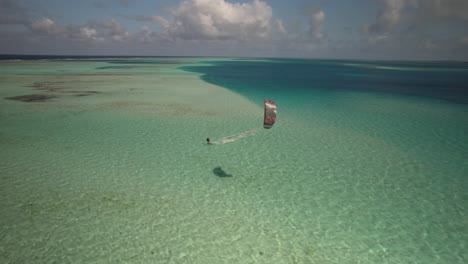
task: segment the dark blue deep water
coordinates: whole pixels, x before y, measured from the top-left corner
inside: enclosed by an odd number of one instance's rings
[[[252,90],[255,86],[256,94],[263,92],[270,94],[277,92],[299,92],[312,91],[316,92],[343,91],[355,91],[413,96],[444,100],[455,103],[468,104],[468,64],[460,62],[383,62],[355,61],[317,60],[298,60],[277,59],[265,61],[233,60],[229,61],[211,61],[209,66],[194,66],[182,67],[186,70],[203,74],[202,79],[208,82],[225,87],[249,97],[253,96]],[[251,98],[257,100],[261,98]]]

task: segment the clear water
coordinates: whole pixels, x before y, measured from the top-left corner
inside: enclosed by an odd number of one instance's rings
[[[97,58],[80,60],[0,61],[0,189],[4,197],[0,201],[0,262],[5,263],[287,263],[467,263],[468,146],[467,67],[459,63],[204,59],[189,58]],[[262,102],[265,97],[278,103],[278,123],[270,130],[261,129],[263,115]],[[52,99],[41,102],[22,102],[4,98],[32,94],[54,95]],[[230,136],[235,139],[226,144],[205,145],[206,136],[215,141]]]

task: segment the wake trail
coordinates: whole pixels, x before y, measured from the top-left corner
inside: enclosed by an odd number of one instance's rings
[[[225,144],[233,142],[238,140],[244,138],[255,135],[259,128],[255,128],[257,129],[254,129],[246,131],[236,134],[221,138],[221,139],[214,141],[211,142],[211,144]]]

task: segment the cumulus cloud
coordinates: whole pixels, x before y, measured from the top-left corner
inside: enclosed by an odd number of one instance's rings
[[[258,0],[254,0],[250,3],[231,3],[224,0],[186,0],[177,7],[171,10],[172,18],[168,19],[159,16],[155,19],[160,22],[164,29],[164,34],[175,39],[200,40],[218,40],[241,39],[264,38],[270,36],[272,20],[272,9],[266,2]]]
[[[97,31],[95,28],[87,27],[89,26],[86,26],[79,28],[79,39],[82,40],[86,41],[88,40],[93,41],[97,41],[101,42],[104,41],[104,38],[99,36]]]
[[[302,11],[300,16],[298,16],[293,20],[289,21],[285,27],[279,19],[277,25],[277,31],[283,34],[276,35],[279,37],[273,39],[270,43],[275,51],[276,52],[283,54],[283,56],[300,57],[308,56],[319,51],[323,51],[327,49],[329,44],[329,40],[325,31],[324,32],[324,27],[326,16],[325,12],[321,9],[317,7],[312,7]]]
[[[73,40],[88,41],[104,41],[107,39],[119,42],[124,40],[130,35],[116,20],[112,19],[111,20],[102,22],[98,21],[90,21],[83,25],[61,25],[50,18],[45,17],[32,22],[29,26],[32,32],[38,35],[46,36],[59,37]]]
[[[167,32],[171,26],[171,22],[165,19],[164,17],[160,16],[154,16],[154,21],[158,22]]]
[[[461,36],[466,35],[466,29],[460,26],[468,20],[468,0],[379,0],[380,7],[375,20],[363,26],[363,29],[360,41],[360,45],[361,50],[367,53],[382,54],[396,54],[401,57],[407,57],[428,58],[436,56],[445,56],[450,59],[463,50],[463,41]],[[466,57],[466,50],[462,52]]]
[[[402,22],[405,18],[413,24],[413,26],[418,25],[420,27],[429,27],[429,24],[433,24],[442,19],[450,21],[459,20],[468,20],[468,0],[380,0],[381,8],[374,22],[364,27],[366,33],[375,37],[389,35],[394,32],[396,28],[404,23]]]
[[[276,27],[278,31],[282,34],[286,34],[287,32],[284,26],[282,21],[278,19],[276,19]]]
[[[153,33],[149,27],[147,26],[143,26],[140,33],[139,41],[144,43],[148,43],[152,42],[153,38]]]
[[[31,23],[31,29],[36,32],[41,33],[45,33],[49,35],[58,35],[66,32],[64,27],[57,24],[56,22],[49,18],[43,18],[38,20]]]
[[[107,31],[107,34],[112,40],[117,41],[122,41],[128,37],[129,35],[128,31],[125,30],[116,20],[112,19],[112,20],[100,23],[97,23],[97,27],[98,26]]]
[[[88,27],[84,27],[80,28],[80,31],[81,35],[87,38],[93,38],[97,36],[97,34],[96,30]]]
[[[322,31],[323,25],[325,18],[325,14],[322,10],[318,9],[311,12],[309,19],[309,24],[308,35],[314,40],[322,40],[324,36],[323,32]]]
[[[370,34],[376,36],[379,38],[392,31],[399,22],[402,14],[402,10],[405,5],[405,0],[383,0],[382,3],[383,7],[377,17],[375,22],[365,28],[366,32]]]

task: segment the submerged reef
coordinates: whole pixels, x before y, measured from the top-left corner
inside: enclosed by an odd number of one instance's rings
[[[24,102],[44,102],[50,99],[55,98],[57,97],[53,95],[36,94],[32,94],[30,95],[26,95],[10,97],[5,97],[5,99],[12,100],[14,100]]]

